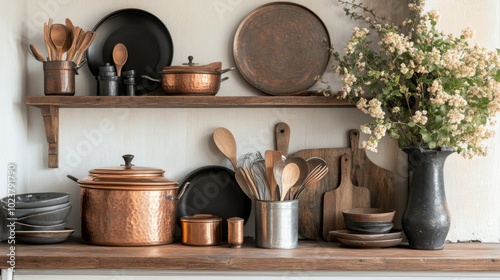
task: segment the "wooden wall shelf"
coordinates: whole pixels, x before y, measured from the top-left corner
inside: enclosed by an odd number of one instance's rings
[[[75,237],[63,243],[46,245],[25,245],[16,243],[16,270],[27,269],[126,269],[171,270],[199,270],[222,271],[238,270],[243,271],[459,271],[463,272],[500,271],[500,244],[494,243],[490,244],[472,243],[446,244],[444,250],[413,250],[404,245],[392,248],[374,249],[360,249],[344,247],[336,243],[320,241],[299,241],[299,247],[291,250],[279,249],[264,249],[255,247],[253,240],[246,242],[241,249],[228,248],[227,244],[206,247],[186,246],[177,243],[160,246],[138,247],[123,247],[95,246],[83,244]],[[0,257],[0,268],[4,269],[8,268],[8,256],[3,253]],[[1,252],[8,252],[8,244],[0,244]]]
[[[197,108],[201,107],[206,108],[242,108],[265,107],[353,107],[353,105],[345,100],[340,100],[332,97],[318,96],[28,96],[26,100],[27,105],[41,108],[48,145],[48,168],[58,168],[59,108]]]

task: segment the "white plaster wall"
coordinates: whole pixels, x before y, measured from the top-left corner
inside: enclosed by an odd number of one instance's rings
[[[28,154],[26,150],[28,146],[27,141],[27,109],[24,103],[24,98],[26,95],[26,48],[23,47],[28,40],[26,32],[21,20],[26,13],[27,9],[26,2],[20,1],[12,4],[2,0],[0,3],[0,34],[3,34],[3,38],[0,42],[0,85],[0,117],[1,115],[0,128],[1,133],[0,140],[0,197],[6,196],[8,192],[7,185],[8,180],[17,187],[11,189],[11,193],[25,191],[27,173],[25,168]],[[6,237],[6,233],[4,225],[6,221],[2,210],[0,215],[1,235],[1,239]],[[15,171],[14,178],[8,178],[7,170]],[[9,166],[17,166],[14,168],[9,168]]]

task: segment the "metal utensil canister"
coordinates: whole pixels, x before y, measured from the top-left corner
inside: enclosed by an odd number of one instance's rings
[[[255,216],[255,232],[256,246],[261,248],[284,249],[292,249],[297,247],[298,243],[298,200],[274,201],[263,201],[257,200],[255,206],[256,215]]]
[[[77,74],[77,68],[76,64],[72,61],[43,61],[44,79],[44,91],[45,95],[64,95],[71,96],[75,95],[75,74]]]

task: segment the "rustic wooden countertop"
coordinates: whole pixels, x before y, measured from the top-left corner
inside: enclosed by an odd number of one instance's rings
[[[256,248],[253,241],[246,242],[242,248],[238,249],[229,248],[225,245],[206,247],[185,246],[177,243],[160,246],[136,247],[113,247],[85,245],[75,237],[63,243],[44,245],[33,245],[15,244],[15,269],[146,269],[169,270],[203,270],[222,271],[226,270],[269,271],[382,271],[500,271],[500,243],[470,243],[446,244],[444,250],[413,250],[403,244],[397,247],[378,249],[359,249],[345,247],[337,243],[318,241],[300,241],[298,248],[291,250]],[[8,268],[10,244],[1,243],[0,268]]]

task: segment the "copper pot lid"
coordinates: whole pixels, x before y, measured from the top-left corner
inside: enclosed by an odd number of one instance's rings
[[[180,221],[182,222],[195,223],[218,223],[222,222],[222,218],[219,217],[214,215],[208,214],[196,214],[192,216],[187,216],[181,217]]]
[[[99,186],[99,188],[120,189],[130,187],[135,189],[140,188],[144,188],[144,190],[152,187],[154,190],[178,188],[178,183],[171,181],[164,177],[165,171],[162,169],[146,167],[140,167],[134,166],[131,162],[134,156],[128,154],[123,156],[125,163],[124,165],[113,167],[98,168],[90,170],[89,176],[77,181],[83,186],[93,188]]]
[[[188,56],[188,63],[185,63],[181,66],[167,66],[163,68],[160,74],[165,74],[186,73],[209,74],[221,74],[222,62],[215,62],[205,65],[198,65],[197,63],[193,63],[193,56]]]

